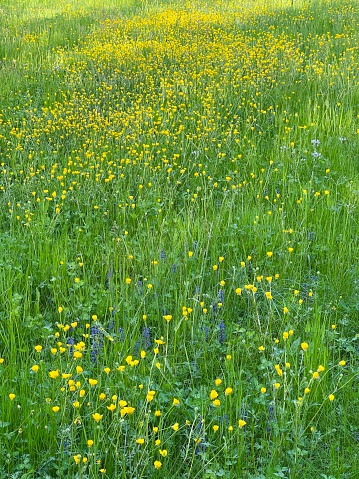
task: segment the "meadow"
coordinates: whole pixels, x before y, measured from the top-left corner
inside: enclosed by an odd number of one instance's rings
[[[259,0],[171,1],[145,2],[126,0],[57,0],[0,1],[0,479],[110,478],[247,479],[297,478],[352,479],[359,478],[359,241],[359,4],[353,0]]]

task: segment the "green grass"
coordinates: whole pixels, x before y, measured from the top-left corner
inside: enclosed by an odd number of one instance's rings
[[[359,145],[358,2],[194,2],[103,2],[79,0],[72,2],[1,2],[0,83],[0,412],[0,478],[239,478],[254,479],[322,477],[340,479],[358,477],[358,238]]]

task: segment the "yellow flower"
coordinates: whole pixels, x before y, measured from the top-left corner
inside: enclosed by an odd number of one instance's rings
[[[53,412],[56,413],[60,410],[60,407],[58,406],[53,406],[52,409]]]
[[[333,394],[330,394],[328,397],[328,398],[330,402],[334,401],[335,397]]]
[[[0,358],[0,364],[3,364],[4,362],[4,358]]]
[[[319,372],[323,372],[325,369],[326,368],[322,365],[319,365],[317,371]]]
[[[90,386],[94,386],[98,384],[98,380],[89,378],[88,383],[89,381]]]
[[[237,295],[241,295],[242,291],[242,289],[238,287],[239,288],[236,288],[235,292]]]
[[[13,401],[13,399],[17,396],[13,393],[10,393],[9,396],[10,400]]]
[[[213,267],[212,267],[214,271],[217,271],[218,269],[218,265],[213,265]]]
[[[218,392],[216,390],[212,390],[210,393],[210,399],[213,400],[217,398],[218,396]]]
[[[131,278],[126,278],[125,282],[127,283],[125,284],[129,284],[133,281],[132,280]]]
[[[135,410],[135,408],[128,406],[121,408],[120,411],[121,417],[123,417],[127,414],[129,415],[133,414],[133,413]]]
[[[315,371],[312,375],[313,379],[318,379],[319,377],[319,372]]]
[[[304,390],[305,395],[306,394],[309,394],[310,390],[310,388],[306,387]]]
[[[239,428],[243,428],[246,424],[246,421],[245,421],[241,419],[238,421],[238,424]]]
[[[262,345],[257,349],[260,351],[264,351],[265,349],[266,348]]]
[[[93,414],[92,415],[93,419],[97,422],[98,422],[102,419],[103,415],[98,414],[100,413],[95,413]]]
[[[171,426],[174,431],[177,431],[179,428],[179,423],[175,423],[175,424]]]
[[[136,443],[140,444],[140,445],[144,444],[145,441],[144,438],[138,438],[137,440],[136,438]]]
[[[273,256],[273,252],[270,251],[266,253],[267,257],[270,258]]]
[[[216,399],[212,401],[212,403],[215,407],[219,407],[220,405],[221,404],[219,399]]]
[[[188,256],[190,259],[193,255],[193,252],[192,251],[188,251]]]
[[[49,375],[52,379],[56,379],[59,375],[59,370],[57,369],[58,370],[53,370],[49,372]]]
[[[289,311],[290,310],[286,307],[284,307],[283,310],[284,314],[287,314]]]
[[[109,367],[105,367],[104,370],[105,373],[108,374],[110,373],[111,369]]]
[[[78,401],[76,401],[72,403],[73,405],[73,407],[78,408],[80,407],[80,402]]]
[[[217,425],[213,425],[212,428],[214,432],[217,432],[219,430],[219,426]]]
[[[301,345],[302,350],[305,351],[307,350],[309,346],[308,343],[304,342],[302,342]]]
[[[42,350],[42,346],[40,345],[36,345],[35,348],[36,352],[41,352]]]
[[[94,441],[90,439],[86,441],[88,442],[87,443],[88,447],[92,447],[94,443]]]
[[[265,292],[265,296],[266,296],[268,300],[272,300],[273,299],[272,294],[270,291],[269,292]]]
[[[159,450],[159,452],[162,457],[166,457],[168,455],[168,451],[165,449],[161,450]]]
[[[274,382],[274,388],[277,389],[280,387],[280,383],[276,382],[275,384]]]
[[[83,372],[83,368],[80,366],[76,366],[76,370],[77,374],[81,374]]]
[[[163,318],[168,322],[170,322],[172,318],[172,315],[164,315]]]
[[[78,455],[74,455],[73,458],[76,464],[79,464],[81,459],[81,454],[76,454]]]
[[[108,406],[107,407],[108,410],[110,411],[114,411],[116,408],[116,404],[113,403]]]
[[[155,461],[154,463],[154,467],[157,469],[161,468],[162,464],[160,461]]]
[[[346,361],[345,360],[341,360],[339,363],[340,366],[345,366],[346,365]]]
[[[180,404],[180,401],[176,398],[174,398],[173,401],[173,406],[176,406]]]
[[[265,387],[262,387],[260,390],[260,392],[263,394],[267,392],[265,391],[267,391]]]
[[[226,396],[231,394],[233,391],[234,390],[230,387],[227,387],[225,390],[225,394]]]
[[[218,378],[215,380],[215,385],[218,386],[222,383],[222,379]]]
[[[288,339],[289,335],[290,334],[286,331],[284,331],[282,337],[283,335],[283,340],[286,341]]]
[[[36,373],[38,372],[39,368],[39,366],[37,365],[33,365],[31,368],[32,371]]]

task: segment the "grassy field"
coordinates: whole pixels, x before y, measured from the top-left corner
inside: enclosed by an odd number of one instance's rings
[[[150,2],[78,0],[72,2],[41,0],[0,0],[0,479],[70,478],[257,479],[355,479],[359,477],[359,222],[359,6],[357,1],[239,1]]]

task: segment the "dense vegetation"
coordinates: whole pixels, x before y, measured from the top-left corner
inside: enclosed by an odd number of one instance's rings
[[[358,328],[359,54],[359,2],[243,1],[150,3],[35,1],[2,1],[0,7],[0,266],[0,478],[246,478],[357,478],[359,474]]]

